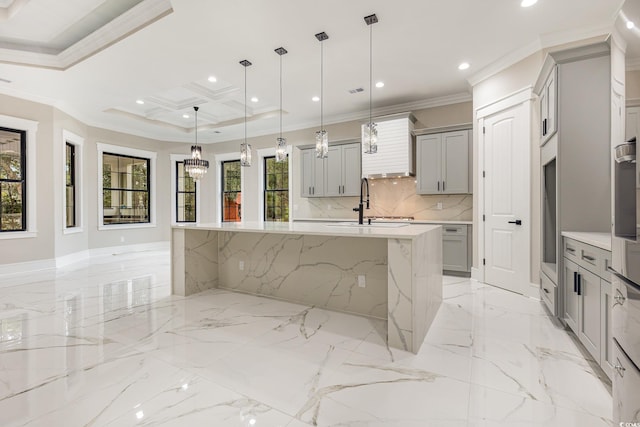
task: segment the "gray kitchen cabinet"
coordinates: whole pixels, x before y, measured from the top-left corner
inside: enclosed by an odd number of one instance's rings
[[[567,324],[574,332],[578,332],[579,316],[579,297],[577,293],[577,286],[578,282],[577,276],[579,272],[579,267],[571,261],[565,259],[564,268],[564,283],[568,285],[564,287],[565,293],[565,303],[564,307],[565,309],[564,318]]]
[[[453,225],[443,224],[442,229],[443,247],[442,251],[443,255],[443,270],[454,272],[469,272],[468,239],[468,229],[467,225]]]
[[[324,159],[317,158],[314,149],[301,149],[302,160],[301,163],[302,167],[301,174],[302,183],[301,184],[301,197],[320,197],[324,196],[324,167]]]
[[[329,152],[326,161],[326,168],[325,173],[326,179],[325,196],[329,197],[344,196],[359,196],[360,192],[361,169],[360,160],[360,144],[354,143],[333,146],[329,147]]]
[[[556,113],[557,109],[557,66],[553,66],[550,70],[540,91],[540,121],[541,127],[540,131],[541,139],[541,145],[544,145],[557,130],[556,121],[557,123],[557,117]]]
[[[416,144],[417,158],[417,194],[464,194],[469,193],[469,149],[470,139],[468,130],[417,136]]]
[[[607,269],[611,259],[611,252],[576,240],[565,237],[563,242],[564,252],[563,263],[564,267],[564,319],[566,323],[574,332],[584,347],[600,365],[610,379],[613,371],[613,341],[611,329],[611,310],[613,306],[612,289],[610,281],[610,274]]]
[[[360,158],[360,143],[348,143],[330,146],[327,158],[321,159],[316,157],[314,148],[301,149],[302,160],[301,165],[301,197],[326,197],[359,196],[360,192],[361,167]]]

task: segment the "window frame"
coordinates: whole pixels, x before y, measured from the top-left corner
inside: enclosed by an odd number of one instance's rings
[[[272,156],[266,156],[262,157],[263,169],[263,210],[262,208],[263,214],[263,221],[268,222],[288,222],[291,216],[291,212],[292,211],[288,210],[288,217],[287,221],[281,220],[278,221],[267,218],[267,198],[268,200],[267,193],[281,193],[286,192],[288,201],[290,196],[289,184],[286,189],[279,188],[277,189],[267,189],[267,177],[268,173],[267,166],[267,162],[272,159],[275,163],[275,154]],[[290,178],[288,172],[288,166],[289,158],[287,155],[287,184]]]
[[[71,234],[83,232],[85,223],[84,216],[84,170],[83,166],[84,138],[77,135],[67,130],[63,129],[62,136],[62,152],[63,158],[62,179],[63,196],[62,215],[62,220],[63,234]],[[75,225],[74,227],[68,227],[66,223],[66,207],[67,203],[66,196],[66,144],[74,145],[75,155],[74,164],[73,166],[75,170],[74,179],[75,184],[74,189]]]
[[[25,174],[25,191],[22,202],[27,204],[23,211],[23,215],[26,214],[23,224],[27,226],[22,230],[0,232],[0,240],[23,238],[32,238],[37,237],[37,178],[36,157],[37,133],[39,122],[10,116],[0,115],[0,127],[12,130],[24,131],[26,133]]]
[[[98,230],[102,231],[116,229],[152,228],[156,226],[157,217],[156,212],[156,165],[157,153],[155,152],[102,143],[97,143],[98,154],[97,158],[98,162],[98,181],[97,185],[98,195]],[[103,174],[104,154],[137,158],[148,160],[147,178],[148,182],[149,206],[149,222],[141,223],[104,223],[104,201]]]
[[[216,177],[221,177],[222,171],[222,163],[226,161],[240,161],[240,152],[232,152],[230,153],[219,154],[215,156],[216,168]],[[223,194],[222,179],[216,179],[216,217],[215,215],[216,221],[222,223],[223,211],[223,207],[222,200]],[[241,167],[241,194],[245,195],[245,167]],[[246,208],[243,208],[243,212],[240,223],[244,223],[247,216],[247,212]],[[242,204],[246,207],[246,203]]]
[[[224,169],[224,165],[228,163],[237,163],[240,168],[240,191],[241,196],[243,195],[242,190],[242,178],[243,176],[242,171],[242,167],[240,163],[240,159],[235,160],[224,160],[220,162],[220,183],[221,187],[220,200],[221,211],[220,222],[242,222],[243,216],[241,210],[240,217],[240,221],[233,221],[224,219],[225,213],[225,206],[224,201],[225,195],[232,192],[225,191]],[[236,194],[239,191],[235,191]]]
[[[275,156],[275,147],[269,147],[271,148],[259,149],[257,150],[258,158],[258,172],[259,186],[258,207],[257,218],[260,218],[261,221],[265,222],[265,208],[265,190],[266,186],[265,177],[266,175],[264,158]],[[286,149],[288,158],[288,177],[289,205],[289,218],[288,222],[293,222],[293,161],[293,144],[288,144]],[[300,153],[300,150],[296,150],[296,153]]]
[[[182,163],[186,159],[190,157],[190,154],[172,154],[170,155],[172,171],[173,171],[171,182],[171,225],[188,224],[199,224],[201,221],[201,201],[200,196],[201,192],[200,183],[196,182],[195,190],[196,198],[196,221],[192,222],[177,222],[177,206],[178,201],[177,194],[177,183],[178,163]]]
[[[21,222],[22,228],[15,230],[3,230],[0,228],[0,233],[19,233],[27,230],[27,186],[26,179],[27,181],[26,154],[26,141],[27,135],[25,130],[8,128],[0,126],[0,131],[4,131],[18,134],[20,138],[20,175],[21,179],[17,180],[13,179],[4,179],[0,178],[0,187],[2,182],[17,184],[18,182],[21,186]],[[2,201],[0,198],[0,227],[2,223]]]

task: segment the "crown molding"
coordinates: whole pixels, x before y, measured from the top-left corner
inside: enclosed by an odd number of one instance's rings
[[[7,20],[11,18],[16,15],[29,0],[14,0],[9,6],[5,7],[0,7],[0,22]]]
[[[61,70],[65,70],[82,61],[94,55],[156,21],[173,12],[170,0],[144,0],[114,19],[66,49],[56,54],[41,53],[14,49],[0,48],[0,62]]]

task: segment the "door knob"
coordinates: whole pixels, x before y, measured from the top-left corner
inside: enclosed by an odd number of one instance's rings
[[[513,221],[509,221],[507,222],[511,224],[522,225],[522,221],[520,220],[517,220]]]

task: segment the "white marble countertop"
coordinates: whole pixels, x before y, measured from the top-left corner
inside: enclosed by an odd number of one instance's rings
[[[611,234],[602,232],[580,232],[562,231],[562,236],[576,240],[583,243],[588,244],[611,252]]]
[[[471,225],[474,223],[471,221],[453,220],[430,220],[416,219],[412,220],[388,219],[377,219],[373,222],[407,222],[411,224],[440,224],[463,225]],[[351,218],[296,218],[292,220],[295,222],[323,222],[327,223],[332,222],[357,222],[357,219]]]
[[[439,225],[419,224],[407,224],[403,226],[391,227],[362,225],[358,226],[356,222],[346,225],[304,222],[247,222],[243,223],[227,222],[225,223],[210,223],[175,225],[171,228],[178,229],[209,230],[219,231],[288,234],[299,234],[350,237],[363,237],[400,239],[412,239],[422,234],[435,229]]]

